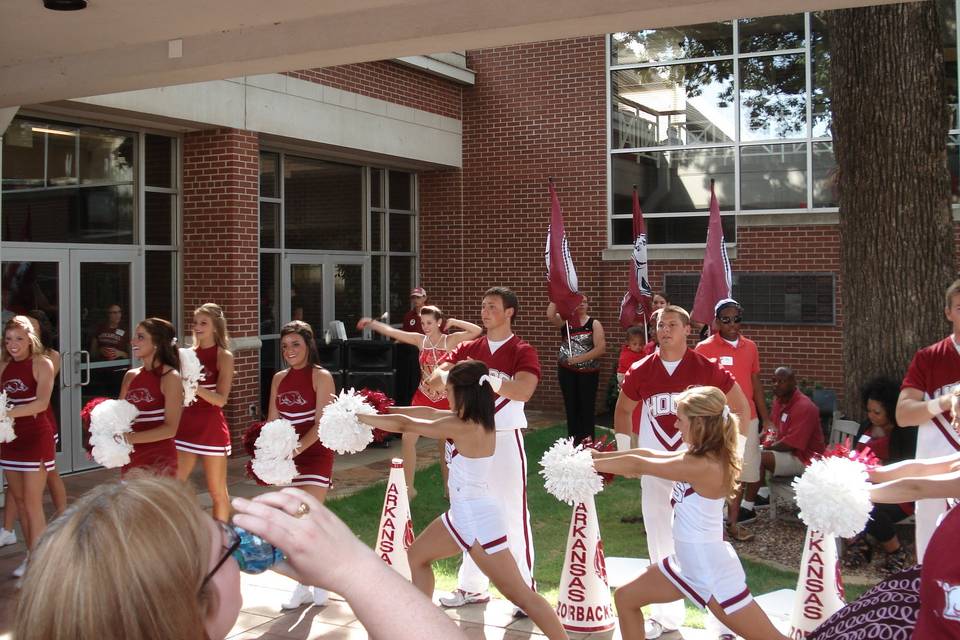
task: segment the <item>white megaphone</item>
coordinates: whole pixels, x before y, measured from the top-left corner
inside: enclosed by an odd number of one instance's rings
[[[791,638],[799,640],[805,638],[823,622],[837,611],[845,606],[843,585],[838,556],[836,538],[807,528],[793,610],[790,620],[790,631],[787,635]]]
[[[391,468],[387,484],[385,498],[379,526],[376,544],[374,550],[384,561],[409,580],[411,575],[406,552],[414,538],[413,529],[405,480],[402,459],[394,458],[391,462]]]
[[[612,630],[616,623],[611,604],[611,597],[594,499],[590,497],[587,501],[578,503],[574,506],[566,548],[556,611],[566,631],[581,633],[594,633]]]

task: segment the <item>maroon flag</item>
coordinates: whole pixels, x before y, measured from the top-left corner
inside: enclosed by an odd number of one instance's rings
[[[638,320],[645,323],[650,316],[652,305],[652,291],[649,285],[647,258],[647,239],[644,222],[637,191],[634,185],[633,192],[633,247],[628,289],[621,302],[620,309],[620,324],[625,329],[636,324]]]
[[[718,201],[715,194],[714,181],[711,179],[711,189],[710,212],[705,255],[700,279],[691,316],[694,321],[709,325],[714,317],[714,307],[718,301],[731,297],[732,277],[730,264],[725,247]]]
[[[572,320],[577,307],[583,298],[578,292],[578,280],[569,250],[559,200],[551,180],[549,186],[551,201],[551,220],[548,229],[545,254],[545,260],[547,269],[548,299],[556,305],[557,313],[565,320]]]

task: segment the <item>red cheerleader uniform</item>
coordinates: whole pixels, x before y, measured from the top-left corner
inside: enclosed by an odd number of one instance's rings
[[[19,417],[14,420],[14,430],[16,437],[12,442],[0,444],[0,468],[9,471],[39,471],[41,465],[45,466],[56,458],[53,443],[52,426],[47,417],[46,411],[34,416]],[[0,378],[0,383],[7,394],[8,402],[16,407],[36,400],[37,384],[33,374],[33,362],[31,357],[21,361],[9,361]]]
[[[143,368],[131,381],[125,399],[140,410],[132,425],[133,432],[144,431],[158,426],[164,422],[164,409],[165,401],[161,388],[162,374]],[[177,456],[173,437],[153,442],[136,444],[132,453],[130,463],[122,467],[122,476],[134,469],[148,469],[159,476],[176,476],[177,464]]]
[[[289,420],[300,437],[312,429],[316,429],[316,393],[313,387],[313,369],[310,365],[300,369],[290,368],[278,386],[276,394],[275,405],[280,417]],[[323,446],[319,440],[295,456],[294,461],[299,474],[291,481],[291,486],[300,486],[309,485],[327,488],[332,487],[333,451]]]
[[[175,441],[176,449],[184,452],[209,456],[229,456],[231,452],[231,443],[229,429],[221,407],[213,405],[198,396],[194,403],[184,408]],[[204,376],[200,382],[200,386],[211,391],[215,391],[219,374],[217,363],[218,346],[214,345],[208,348],[196,348],[196,354],[203,368]]]
[[[411,402],[411,406],[424,406],[444,410],[450,410],[448,398],[445,390],[435,391],[427,383],[436,367],[449,351],[447,347],[447,335],[443,335],[442,347],[428,345],[428,336],[423,336],[423,341],[419,355],[419,363],[421,371],[421,380]]]

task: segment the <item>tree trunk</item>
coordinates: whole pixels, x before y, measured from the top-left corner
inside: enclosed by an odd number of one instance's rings
[[[954,233],[950,204],[950,186],[946,160],[948,116],[943,75],[943,59],[935,1],[836,10],[828,13],[833,138],[838,170],[841,248],[842,327],[846,409],[849,415],[860,416],[859,387],[870,378],[882,374],[900,381],[915,350],[946,336],[943,293],[954,277]]]

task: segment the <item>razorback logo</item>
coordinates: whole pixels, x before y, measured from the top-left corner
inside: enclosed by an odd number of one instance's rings
[[[594,570],[596,575],[604,584],[608,584],[607,579],[607,573],[605,563],[605,559],[602,540],[598,538],[594,556]]]
[[[942,616],[945,619],[956,621],[960,621],[960,585],[952,585],[946,582],[937,580],[939,586],[943,589],[945,598],[945,604]]]
[[[414,540],[414,532],[412,523],[412,519],[407,519],[406,524],[404,530],[404,547],[405,549],[409,548],[412,544]]]
[[[280,406],[290,406],[294,407],[299,406],[306,406],[307,402],[300,393],[299,391],[288,391],[278,395],[277,401]]]
[[[125,399],[129,402],[135,405],[143,404],[147,404],[155,402],[155,399],[148,388],[137,388],[135,389],[130,389],[127,394]]]
[[[29,391],[29,387],[20,379],[10,379],[4,383],[3,391],[9,394],[14,393]]]

